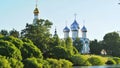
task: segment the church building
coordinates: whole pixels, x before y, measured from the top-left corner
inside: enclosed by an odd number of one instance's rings
[[[81,53],[86,54],[88,54],[90,50],[89,45],[89,39],[88,39],[86,34],[87,32],[87,30],[85,26],[83,26],[81,30],[82,34],[82,37],[79,37],[79,29],[80,29],[79,25],[76,20],[76,17],[74,21],[71,25],[69,30],[68,26],[67,26],[63,29],[64,35],[64,39],[68,38],[69,36],[69,32],[72,32],[72,36],[73,42],[76,38],[80,38],[80,42],[81,41],[83,45]],[[39,13],[39,11],[37,7],[37,2],[36,4],[36,8],[35,8],[33,13],[34,13],[33,25],[34,24],[35,24],[39,18],[38,19]],[[53,35],[57,35],[57,32],[55,28],[55,34]]]
[[[69,32],[73,33],[72,34],[72,38],[73,42],[76,38],[80,38],[80,42],[81,41],[83,46],[81,52],[80,53],[84,54],[88,54],[90,51],[89,45],[90,43],[89,39],[87,37],[87,33],[86,35],[87,31],[87,30],[85,26],[83,26],[81,30],[82,34],[82,37],[79,37],[79,32],[80,28],[78,22],[77,24],[76,17],[75,19],[71,25],[69,30],[68,26],[65,26],[64,30],[63,28],[64,35],[64,39],[68,38],[69,36]]]

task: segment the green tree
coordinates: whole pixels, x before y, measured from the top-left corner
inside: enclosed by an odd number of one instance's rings
[[[59,59],[59,58],[63,59],[67,59],[70,58],[71,54],[67,52],[69,51],[65,48],[60,46],[55,46],[57,47],[54,47],[52,51],[51,51],[53,56],[51,57],[55,58]]]
[[[66,48],[71,48],[73,45],[72,39],[69,37],[66,39],[65,38]]]
[[[83,47],[81,40],[80,42],[80,38],[76,38],[74,42],[73,40],[73,46],[79,51],[77,52],[81,52],[82,48],[82,45]]]
[[[14,29],[9,32],[10,36],[13,36],[18,38],[19,36],[19,31],[18,31]]]
[[[66,48],[68,50],[68,54],[69,52],[71,56],[78,53],[78,51],[73,45],[72,39],[71,38],[67,38],[66,40],[65,38]]]
[[[99,42],[95,39],[96,40],[90,41],[90,52],[91,54],[95,54],[100,55],[101,54],[101,50],[104,49],[103,46],[102,42],[103,41]]]
[[[10,64],[6,58],[6,57],[0,55],[0,68],[11,68]]]
[[[2,36],[1,35],[0,40],[8,41],[15,45],[18,49],[21,49],[23,46],[23,41],[20,39],[16,38],[12,36]]]
[[[66,49],[66,45],[64,40],[61,40],[60,46],[65,47]]]
[[[26,28],[22,30],[21,35],[21,36],[29,39],[32,40],[35,45],[37,45],[38,49],[39,47],[43,53],[43,56],[45,52],[46,53],[49,49],[49,42],[51,41],[50,36],[51,38],[50,29],[52,25],[52,24],[49,20],[45,20],[41,19],[39,20],[34,24],[26,24]]]
[[[24,64],[24,68],[42,68],[42,64],[40,63],[39,62],[37,58],[31,57],[33,58],[28,58],[23,61]]]
[[[8,60],[10,64],[11,68],[23,68],[24,66],[22,62],[13,58],[12,58],[8,59]]]
[[[43,58],[42,53],[39,48],[32,43],[29,39],[23,39],[23,43],[24,42],[22,49],[21,47],[21,51],[23,59],[24,59],[32,57],[41,58],[42,59]]]
[[[75,55],[73,55],[70,60],[71,60],[71,61],[74,65],[75,66],[90,66],[92,64],[88,63],[90,62],[86,60],[88,60],[88,57],[83,55],[77,54]]]
[[[72,62],[69,61],[64,59],[60,59],[59,61],[61,64],[61,68],[72,68],[72,64],[73,66]]]
[[[105,61],[106,60],[102,59],[102,57],[93,56],[89,58],[88,61],[93,65],[105,65]]]
[[[1,34],[5,36],[8,36],[9,34],[7,30],[1,30],[0,33]]]
[[[54,42],[53,41],[53,46],[59,46],[61,42],[61,41],[58,36],[54,36],[53,38]]]
[[[0,40],[0,55],[5,56],[10,58],[14,58],[18,60],[22,60],[22,58],[20,50],[16,47],[15,46],[15,45],[8,41],[6,41]]]
[[[50,66],[50,68],[61,68],[61,65],[57,59],[52,59],[48,58],[47,61],[49,62]]]
[[[112,33],[108,33],[104,36],[104,40],[103,41],[105,50],[107,50],[107,54],[114,56],[118,56],[119,58],[120,54],[119,52],[120,50],[120,39],[119,34],[115,32],[110,32]]]

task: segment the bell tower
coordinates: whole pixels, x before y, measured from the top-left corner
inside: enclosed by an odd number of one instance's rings
[[[38,6],[37,2],[38,4],[38,0],[36,0],[36,5],[34,11],[33,10],[34,15],[33,24],[35,24],[37,22],[39,14]]]

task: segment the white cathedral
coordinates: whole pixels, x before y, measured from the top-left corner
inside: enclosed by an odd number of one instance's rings
[[[87,31],[86,27],[84,25],[82,29],[81,28],[82,33],[82,37],[80,38],[80,42],[81,41],[83,45],[81,53],[86,54],[88,54],[90,50],[89,45],[89,40],[86,35]],[[77,38],[78,38],[79,31],[80,27],[79,29],[79,25],[76,20],[76,18],[73,23],[72,23],[70,28],[71,28],[72,36],[73,41]],[[36,5],[36,9],[35,7],[33,14],[34,12],[34,14],[33,24],[37,23],[36,22],[39,18],[38,19],[39,11],[37,7],[37,3]],[[64,39],[68,38],[69,36],[69,34],[70,30],[67,26],[63,29],[64,35]],[[56,28],[55,30],[55,35],[56,33]]]
[[[69,37],[69,33],[71,28],[72,36],[73,42],[76,38],[80,38],[81,43],[82,41],[83,46],[81,52],[82,54],[86,54],[90,53],[90,49],[89,46],[90,42],[86,35],[87,31],[86,27],[84,25],[81,30],[82,34],[82,37],[78,37],[79,33],[79,29],[80,29],[79,25],[76,20],[76,18],[72,24],[71,23],[70,29],[66,26],[63,30],[64,34],[64,39],[68,38]]]

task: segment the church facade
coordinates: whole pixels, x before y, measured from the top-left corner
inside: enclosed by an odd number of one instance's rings
[[[82,42],[82,46],[83,44],[81,52],[79,53],[86,54],[90,53],[90,49],[89,46],[90,42],[88,38],[87,37],[87,33],[86,35],[87,31],[87,29],[84,25],[81,30],[82,34],[82,37],[79,37],[79,32],[80,28],[78,22],[77,24],[76,18],[71,25],[69,30],[68,26],[67,26],[63,29],[64,35],[64,39],[68,38],[69,36],[70,31],[72,34],[72,39],[74,42],[76,38],[80,38],[80,42]]]

